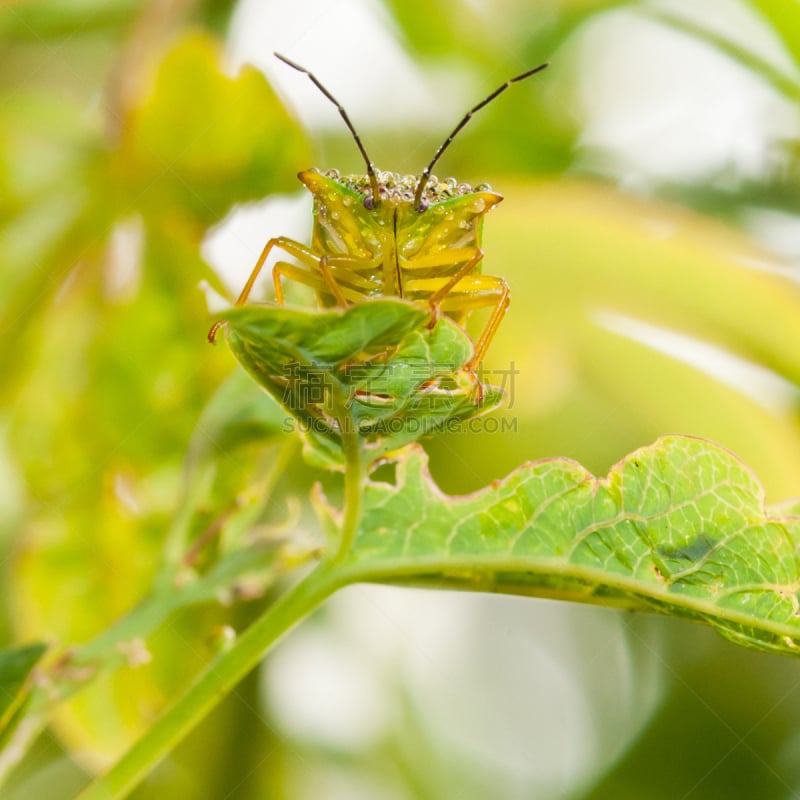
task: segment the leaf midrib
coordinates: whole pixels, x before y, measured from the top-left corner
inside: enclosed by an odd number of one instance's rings
[[[381,559],[380,564],[360,563],[352,559],[344,561],[337,571],[341,584],[372,583],[412,585],[415,581],[435,589],[433,578],[439,578],[442,589],[460,588],[458,579],[479,590],[509,593],[509,586],[502,581],[502,574],[527,574],[533,576],[578,578],[589,585],[616,588],[635,596],[661,602],[683,612],[683,616],[693,617],[716,626],[725,622],[792,638],[800,637],[800,615],[797,627],[750,615],[716,604],[714,600],[662,589],[660,584],[653,584],[600,568],[564,562],[563,558],[539,557],[532,559],[514,559],[503,556],[464,554],[445,558]],[[614,604],[607,595],[585,594],[546,586],[526,585],[530,590],[514,593],[534,597],[569,599],[584,603],[607,606]],[[645,603],[616,603],[627,609],[654,612],[653,608]],[[492,589],[481,588],[482,581]]]

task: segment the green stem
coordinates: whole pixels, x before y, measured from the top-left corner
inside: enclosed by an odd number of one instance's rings
[[[345,460],[345,505],[339,545],[334,556],[325,560],[312,572],[284,595],[232,645],[228,651],[222,654],[201,674],[187,691],[105,775],[99,777],[86,788],[77,800],[107,800],[124,797],[138,785],[149,773],[243,677],[260,662],[270,646],[287,630],[307,615],[342,584],[335,567],[349,551],[360,523],[365,469],[359,437],[344,403],[338,403]]]
[[[365,476],[365,466],[361,449],[361,444],[352,416],[345,412],[339,415],[340,424],[342,432],[342,444],[345,460],[344,513],[338,550],[334,560],[339,561],[349,552],[356,534],[362,513],[363,487]]]
[[[138,785],[150,772],[238,682],[260,662],[268,648],[285,632],[308,614],[338,588],[339,583],[328,565],[322,564],[287,592],[273,605],[225,652],[218,656],[195,681],[186,692],[105,775],[98,777],[79,795],[79,800],[107,800],[124,797]]]

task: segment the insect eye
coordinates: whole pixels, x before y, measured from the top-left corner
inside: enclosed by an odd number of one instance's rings
[[[374,201],[372,195],[365,195],[363,202],[364,207],[368,210],[374,210]]]

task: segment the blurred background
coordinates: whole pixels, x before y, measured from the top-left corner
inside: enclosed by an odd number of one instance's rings
[[[450,435],[428,443],[434,477],[448,493],[472,492],[529,459],[569,455],[600,475],[628,452],[668,432],[706,436],[728,447],[756,471],[772,504],[800,493],[800,5],[788,0],[386,0],[204,1],[18,0],[0,5],[0,322],[3,331],[0,430],[0,548],[3,646],[38,639],[78,643],[101,631],[148,593],[171,520],[191,489],[198,451],[214,467],[212,487],[193,509],[198,530],[237,497],[256,490],[274,463],[283,465],[260,522],[314,530],[307,489],[319,476],[277,440],[214,439],[200,417],[219,387],[216,420],[257,391],[236,375],[230,353],[205,341],[210,315],[234,298],[268,238],[280,234],[308,242],[312,208],[294,175],[311,165],[361,173],[359,154],[332,105],[302,76],[271,57],[275,49],[312,70],[344,105],[379,168],[417,174],[466,110],[508,78],[547,60],[548,71],[514,87],[473,119],[436,167],[437,174],[494,186],[506,199],[485,221],[485,271],[508,279],[513,301],[485,365],[508,379],[504,414],[515,426],[515,434]],[[343,591],[296,631],[158,769],[134,797],[429,800],[790,798],[800,796],[800,671],[797,662],[745,651],[690,623],[545,601],[358,586]],[[64,706],[2,789],[7,798],[68,798],[127,747],[215,651],[211,631],[223,623],[242,629],[270,599],[253,590],[250,602],[207,605],[180,612],[147,640],[153,663],[108,674]],[[269,300],[268,279],[254,296]]]

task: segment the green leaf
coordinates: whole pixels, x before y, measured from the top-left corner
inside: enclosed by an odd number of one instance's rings
[[[765,19],[770,25],[774,34],[781,39],[795,63],[800,65],[800,8],[797,4],[787,3],[782,0],[750,0],[749,5],[762,14]]]
[[[261,73],[247,66],[233,79],[223,72],[221,46],[214,38],[194,32],[181,38],[157,68],[151,91],[141,98],[138,107],[133,110],[124,135],[123,145],[114,161],[112,175],[121,182],[120,203],[130,203],[131,196],[157,223],[164,214],[190,213],[202,226],[218,220],[233,203],[296,187],[297,166],[308,162],[309,157],[302,132],[288,114]]]
[[[25,700],[28,692],[30,676],[34,668],[47,650],[47,646],[42,643],[28,645],[0,651],[0,733],[4,732],[15,713]]]
[[[428,329],[429,309],[395,299],[379,299],[356,304],[343,311],[306,311],[277,307],[249,307],[232,309],[220,316],[227,322],[227,340],[238,361],[297,421],[309,455],[315,462],[332,468],[342,463],[342,431],[352,425],[372,461],[427,434],[483,413],[501,400],[501,391],[487,386],[479,403],[473,378],[460,370],[472,354],[472,344],[464,330],[447,318],[440,319],[433,329]]]
[[[364,515],[354,545],[343,566],[346,580],[422,585],[560,598],[674,615],[705,622],[733,641],[766,651],[800,655],[800,518],[767,516],[762,488],[750,470],[726,450],[701,439],[671,436],[633,453],[611,469],[607,478],[597,479],[572,459],[550,459],[526,465],[495,486],[466,497],[448,497],[440,492],[429,476],[423,451],[413,448],[398,459],[396,485],[372,482],[366,490]]]

